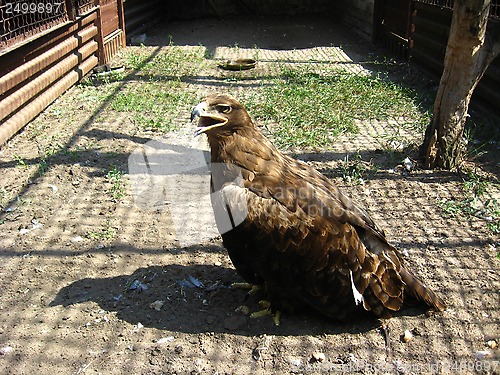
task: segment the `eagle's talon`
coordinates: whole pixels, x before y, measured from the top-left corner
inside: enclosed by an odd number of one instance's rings
[[[263,309],[252,313],[251,315],[250,313],[250,318],[259,318],[265,316],[271,316],[273,320],[273,322],[275,326],[280,326],[281,314],[282,316],[281,311],[277,310],[277,311],[273,313],[271,309],[271,304],[270,302],[265,300],[260,300],[259,304]]]

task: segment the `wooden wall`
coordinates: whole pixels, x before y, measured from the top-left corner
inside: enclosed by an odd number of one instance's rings
[[[445,53],[451,24],[453,0],[375,0],[374,17],[374,40],[382,44],[402,56],[410,59],[438,78],[440,77],[443,70]],[[485,104],[497,109],[500,102],[500,61],[498,57],[490,66],[478,85],[473,96],[474,101],[478,98]],[[500,28],[500,0],[492,0],[490,7],[490,17],[488,23],[488,28]]]
[[[335,20],[340,20],[351,28],[357,35],[369,40],[372,40],[374,12],[375,6],[374,7],[375,0],[338,0],[331,3]]]
[[[412,47],[409,51],[412,60],[433,74],[439,77],[443,71],[444,59],[452,17],[452,10],[448,7],[441,7],[418,1],[413,1],[414,10],[412,13],[412,30],[411,35]],[[494,108],[498,109],[500,101],[500,58],[497,57],[489,67],[477,87],[472,98],[480,98],[482,102],[492,106]],[[493,15],[488,22],[488,28],[500,28],[500,17]],[[492,6],[493,11],[497,13],[497,8]]]
[[[128,39],[134,35],[142,33],[163,18],[165,14],[165,8],[173,6],[170,4],[165,4],[158,0],[124,0],[124,13],[127,37]]]

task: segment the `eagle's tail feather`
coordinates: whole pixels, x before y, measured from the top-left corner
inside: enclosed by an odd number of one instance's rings
[[[406,289],[411,295],[420,300],[439,311],[443,311],[446,309],[446,305],[444,301],[431,290],[424,285],[421,281],[410,272],[403,267],[401,267],[400,274],[404,283],[406,284]]]

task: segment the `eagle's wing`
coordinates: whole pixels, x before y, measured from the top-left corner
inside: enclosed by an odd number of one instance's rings
[[[230,217],[240,217],[243,211],[247,216],[241,224],[222,236],[236,268],[247,279],[254,273],[266,281],[267,285],[278,298],[285,295],[314,307],[326,314],[338,318],[352,309],[361,295],[364,307],[380,316],[388,316],[388,312],[399,310],[403,301],[404,284],[399,275],[400,263],[381,251],[377,254],[369,250],[360,238],[355,227],[344,219],[352,214],[339,205],[335,208],[328,200],[322,201],[317,197],[307,197],[307,189],[302,197],[290,189],[286,192],[269,189],[261,191],[258,177],[256,175],[252,183],[244,178],[244,186],[234,182],[224,185],[221,190],[221,197]],[[330,204],[334,211],[327,215],[320,215],[323,204]]]

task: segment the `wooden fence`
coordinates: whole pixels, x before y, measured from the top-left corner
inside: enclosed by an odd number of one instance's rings
[[[59,96],[97,65],[107,63],[120,47],[125,45],[125,31],[123,5],[122,0],[49,0],[42,2],[29,2],[21,0],[8,1],[0,4],[0,145],[4,143]]]

